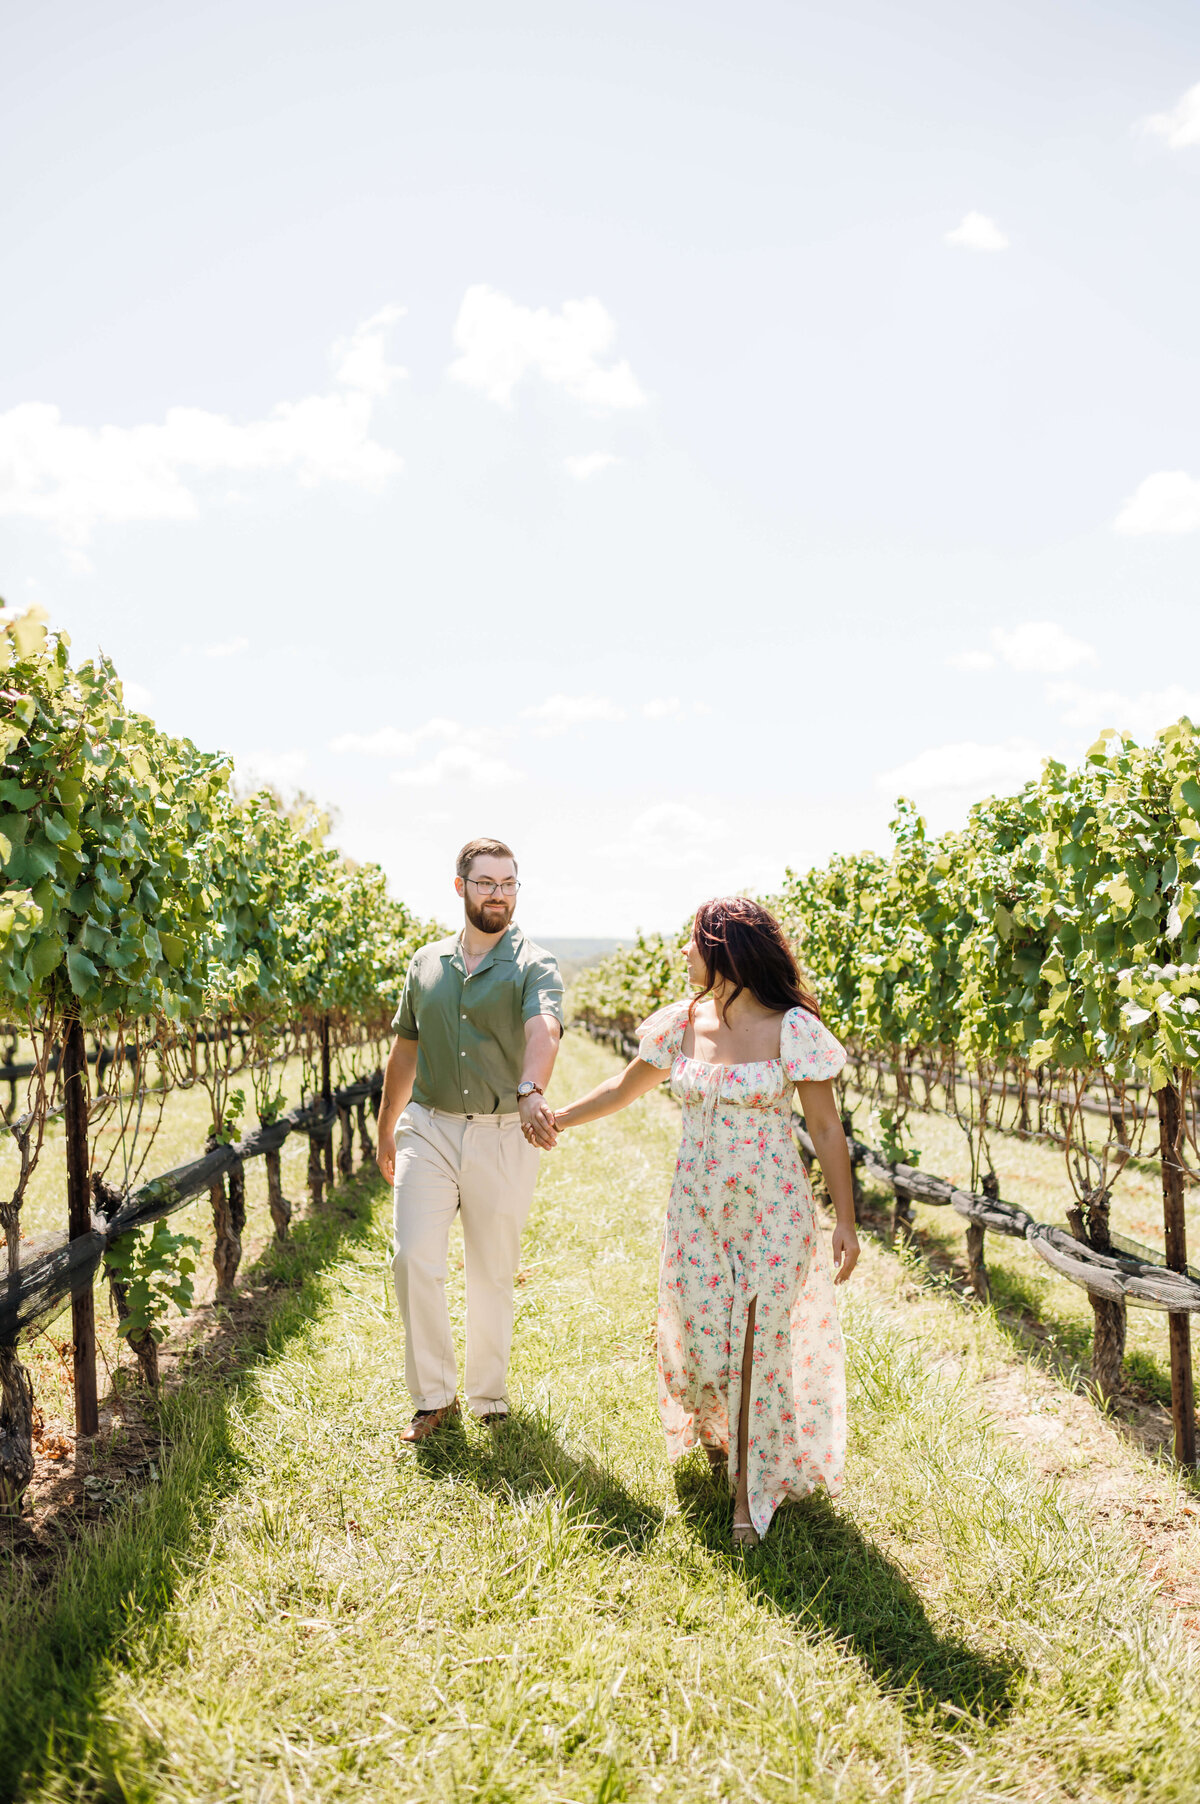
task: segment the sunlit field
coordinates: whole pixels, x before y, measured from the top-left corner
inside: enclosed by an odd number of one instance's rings
[[[2,1627],[13,1656],[1,1707],[6,1791],[26,1799],[771,1799],[1190,1799],[1200,1783],[1200,1709],[1188,1617],[1158,1587],[1185,1588],[1197,1566],[1197,1525],[1182,1481],[1130,1448],[1089,1403],[1023,1357],[989,1311],[966,1307],[912,1252],[898,1255],[872,1235],[843,1305],[851,1374],[851,1444],[845,1500],[785,1507],[761,1550],[737,1557],[728,1548],[732,1505],[697,1459],[669,1470],[657,1418],[651,1333],[658,1235],[679,1125],[675,1106],[659,1092],[621,1116],[571,1135],[544,1161],[519,1284],[513,1422],[498,1438],[469,1421],[413,1452],[398,1441],[407,1412],[398,1328],[386,1278],[390,1198],[368,1170],[250,1274],[273,1308],[242,1329],[235,1360],[187,1362],[162,1409],[168,1451],[160,1475],[80,1541],[54,1581],[15,1580]],[[610,1054],[572,1034],[564,1044],[554,1090],[564,1099],[615,1066]],[[1061,1430],[1057,1470],[1005,1420],[1001,1393]],[[1141,1513],[1135,1520],[1096,1503],[1086,1469],[1099,1463]],[[1149,1517],[1170,1533],[1170,1558],[1147,1573]],[[461,1276],[455,1269],[451,1302],[461,1330]]]

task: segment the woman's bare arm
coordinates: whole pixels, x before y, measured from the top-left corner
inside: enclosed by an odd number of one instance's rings
[[[849,1277],[858,1259],[860,1250],[856,1232],[851,1162],[831,1080],[817,1082],[803,1082],[796,1085],[799,1103],[836,1213],[836,1224],[833,1237],[834,1283],[842,1283]]]
[[[555,1128],[560,1130],[585,1124],[617,1112],[665,1080],[669,1075],[669,1069],[651,1065],[636,1058],[619,1074],[607,1080],[575,1102],[555,1111]]]

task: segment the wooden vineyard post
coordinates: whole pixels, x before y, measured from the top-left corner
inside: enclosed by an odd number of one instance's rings
[[[71,1016],[66,1025],[62,1064],[68,1191],[69,1239],[74,1240],[91,1234],[90,1159],[88,1121],[87,1055],[83,1029],[78,1016]],[[93,1284],[89,1281],[74,1294],[72,1304],[72,1326],[76,1432],[82,1436],[93,1436],[99,1427]]]
[[[329,1019],[327,1015],[322,1017],[321,1030],[322,1065],[322,1104],[327,1115],[332,1108],[331,1068]],[[334,1155],[332,1125],[330,1126],[324,1141],[324,1172],[326,1185],[332,1190],[334,1182]]]
[[[213,1262],[217,1277],[216,1299],[223,1302],[232,1297],[242,1250],[241,1236],[245,1221],[244,1168],[239,1159],[228,1173],[228,1190],[225,1175],[221,1174],[210,1184],[210,1198],[215,1232]],[[210,1149],[216,1143],[209,1141]]]
[[[1182,1110],[1179,1084],[1174,1081],[1155,1092],[1159,1118],[1166,1261],[1167,1269],[1186,1273],[1187,1258],[1183,1187],[1183,1169],[1178,1156],[1182,1132]],[[1190,1314],[1183,1312],[1168,1314],[1175,1459],[1185,1466],[1196,1465],[1196,1434],[1190,1336]]]
[[[350,1176],[353,1170],[353,1134],[350,1104],[338,1101],[337,1110],[340,1133],[337,1161],[338,1172],[344,1177]]]
[[[322,1205],[324,1190],[324,1170],[320,1135],[311,1131],[308,1135],[309,1147],[307,1174],[310,1206],[315,1209]]]
[[[276,1150],[265,1153],[265,1165],[268,1194],[268,1202],[277,1240],[287,1239],[292,1213],[292,1205],[283,1194],[280,1150]]]
[[[968,1220],[966,1232],[966,1246],[968,1271],[967,1280],[973,1293],[982,1304],[990,1303],[990,1284],[985,1259],[985,1229],[982,1223]],[[999,1199],[999,1180],[994,1172],[988,1171],[981,1179],[982,1194],[993,1200]]]
[[[375,1148],[366,1123],[366,1099],[360,1099],[356,1105],[357,1122],[360,1145],[360,1154],[362,1161],[369,1164],[374,1156]]]

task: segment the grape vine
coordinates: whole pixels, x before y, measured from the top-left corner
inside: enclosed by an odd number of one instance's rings
[[[67,634],[50,631],[39,613],[0,613],[0,1025],[31,1048],[31,1072],[8,1132],[18,1151],[15,1179],[0,1196],[9,1273],[20,1266],[20,1212],[52,1116],[62,1108],[63,1045],[69,1028],[81,1026],[104,1044],[87,1110],[92,1182],[113,1207],[141,1175],[165,1098],[173,1086],[201,1084],[209,1095],[212,1142],[228,1140],[247,1091],[233,1082],[243,1072],[261,1124],[274,1120],[284,1107],[278,1072],[289,1053],[303,1056],[306,1090],[313,1095],[327,1083],[326,1049],[339,1079],[359,1078],[377,1064],[408,959],[436,930],[389,895],[381,869],[351,864],[327,844],[312,811],[289,811],[269,791],[239,798],[228,759],[160,731],[146,715],[127,705],[119,675],[106,657],[73,664]],[[0,1503],[22,1489],[21,1422],[28,1388],[12,1347],[0,1347]],[[109,1266],[129,1291],[135,1334],[151,1331],[140,1299],[152,1250],[158,1298],[173,1294],[167,1267],[187,1242],[162,1229],[143,1252],[116,1253]]]
[[[1200,1064],[1200,736],[1185,718],[1143,746],[1119,731],[1104,733],[1075,769],[1052,760],[1018,795],[990,798],[974,806],[963,829],[934,837],[911,801],[897,804],[891,854],[843,855],[807,872],[787,871],[777,894],[763,898],[787,927],[828,1024],[850,1050],[849,1074],[878,1105],[889,1157],[903,1158],[906,1112],[937,1082],[968,1137],[974,1190],[991,1175],[990,1137],[1003,1110],[1051,1129],[1063,1149],[1077,1204],[1068,1217],[1076,1236],[1100,1251],[1110,1246],[1108,1219],[1112,1186],[1159,1117],[1164,1180],[1200,1182],[1192,1077]],[[646,1012],[687,992],[676,940],[640,936],[635,945],[583,973],[571,996],[577,1019],[594,1029],[628,1034]],[[1103,1352],[1097,1381],[1112,1389],[1124,1339],[1124,1305],[1092,1298]]]

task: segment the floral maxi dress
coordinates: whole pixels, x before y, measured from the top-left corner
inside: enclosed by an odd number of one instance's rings
[[[671,1073],[670,1087],[683,1109],[682,1139],[662,1242],[657,1331],[659,1402],[671,1461],[698,1443],[728,1451],[729,1477],[735,1484],[742,1361],[749,1305],[757,1299],[748,1432],[748,1495],[753,1526],[763,1534],[781,1501],[824,1484],[832,1496],[841,1490],[845,1448],[844,1356],[829,1258],[815,1215],[811,1186],[790,1134],[792,1084],[832,1078],[844,1064],[844,1049],[812,1014],[797,1007],[782,1022],[780,1059],[719,1066],[683,1056],[688,1004],[660,1008],[642,1027],[638,1057]]]

